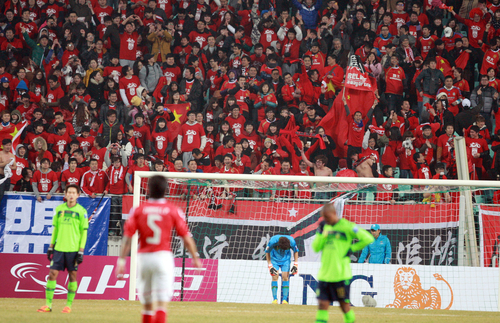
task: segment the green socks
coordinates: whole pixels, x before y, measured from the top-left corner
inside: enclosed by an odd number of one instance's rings
[[[52,306],[53,298],[56,286],[56,281],[48,280],[46,286],[46,306],[52,308]]]
[[[344,322],[347,323],[354,323],[355,321],[355,315],[353,310],[351,309],[350,311],[344,314]]]
[[[316,323],[326,323],[328,321],[329,317],[329,315],[328,310],[318,310],[316,316]]]
[[[66,306],[71,307],[72,305],[73,300],[74,300],[77,289],[77,282],[70,282],[69,281],[68,286],[67,302]]]

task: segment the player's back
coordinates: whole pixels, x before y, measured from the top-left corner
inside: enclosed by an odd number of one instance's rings
[[[137,230],[139,234],[139,248],[138,252],[143,253],[161,251],[171,251],[171,237],[172,231],[174,228],[179,236],[185,236],[189,233],[185,220],[185,215],[179,208],[163,199],[155,200],[151,199],[132,210],[132,214],[126,224],[125,229],[125,235],[131,237]]]

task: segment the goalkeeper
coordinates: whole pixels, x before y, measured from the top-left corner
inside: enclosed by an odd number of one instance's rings
[[[345,219],[340,219],[337,215],[333,204],[327,203],[322,209],[321,214],[324,219],[320,224],[312,245],[313,250],[316,252],[322,251],[321,262],[321,266],[318,275],[318,281],[317,295],[319,308],[316,317],[316,323],[326,323],[329,317],[328,310],[330,303],[334,301],[338,301],[344,314],[344,322],[349,323],[355,322],[355,317],[354,312],[350,308],[349,291],[350,293],[350,281],[352,277],[349,254],[361,250],[374,241],[373,236],[367,231],[357,226],[356,224]],[[352,244],[354,239],[360,240],[356,243]]]
[[[73,184],[66,186],[64,195],[66,202],[56,207],[55,213],[53,219],[53,231],[50,245],[47,252],[47,255],[50,262],[50,268],[49,277],[46,286],[46,304],[36,311],[41,312],[52,312],[52,302],[56,286],[56,280],[60,271],[67,269],[69,276],[67,299],[67,303],[62,312],[65,313],[70,313],[72,304],[77,290],[77,275],[78,265],[82,263],[87,236],[88,222],[86,209],[76,202],[80,194],[80,186]]]
[[[283,297],[282,304],[288,304],[289,286],[289,271],[293,275],[297,273],[298,267],[298,249],[295,241],[293,237],[286,235],[275,235],[270,240],[266,248],[266,258],[269,270],[272,277],[272,286],[273,304],[278,304],[277,292],[278,290],[278,270],[281,269],[282,282],[282,286],[281,288]],[[290,248],[294,254],[294,264],[290,270],[291,253]]]

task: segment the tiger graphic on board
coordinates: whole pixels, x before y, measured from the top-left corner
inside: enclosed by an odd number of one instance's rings
[[[420,277],[417,275],[416,270],[410,267],[402,267],[397,270],[394,280],[394,285],[395,299],[392,304],[386,305],[386,308],[396,308],[419,309],[441,309],[441,297],[439,291],[433,286],[428,290],[423,289],[420,281]],[[450,285],[440,274],[437,273],[433,275],[438,281],[442,281],[446,283],[450,289],[451,293],[451,300],[449,305],[446,310],[450,309],[453,303],[453,291]]]

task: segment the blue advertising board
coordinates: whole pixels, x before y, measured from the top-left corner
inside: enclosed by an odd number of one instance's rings
[[[0,205],[0,253],[23,253],[42,254],[46,252],[50,243],[52,231],[52,220],[56,207],[63,202],[63,196],[54,196],[49,200],[44,199],[42,202],[38,202],[33,194],[22,194],[6,193]],[[104,197],[101,202],[95,214],[89,222],[88,236],[85,251],[85,255],[90,255],[103,256],[107,255],[108,229],[111,200],[109,197]],[[78,202],[87,210],[89,218],[99,202],[100,198],[79,197]]]

